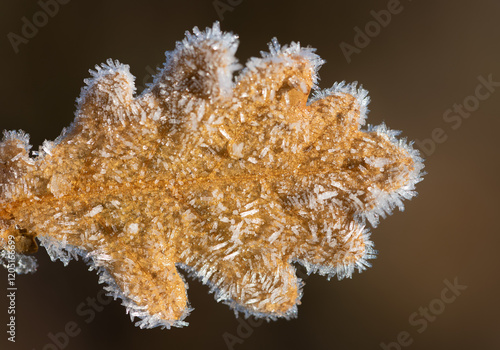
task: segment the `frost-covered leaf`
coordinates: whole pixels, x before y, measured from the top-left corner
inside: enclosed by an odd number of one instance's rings
[[[295,43],[282,47],[273,39],[269,53],[251,59],[234,79],[233,73],[240,68],[235,57],[238,37],[221,31],[216,24],[201,33],[197,28],[167,54],[167,60],[151,86],[138,96],[134,96],[134,79],[127,66],[111,60],[95,69],[82,90],[74,123],[54,142],[47,142],[30,158],[28,136],[21,132],[5,132],[0,148],[0,248],[6,249],[9,234],[15,238],[17,257],[37,251],[35,237],[54,260],[59,259],[64,263],[80,257],[97,269],[110,294],[120,298],[141,327],[182,326],[190,309],[186,293],[186,283],[179,271],[183,270],[210,286],[217,299],[248,315],[271,318],[295,316],[301,293],[302,282],[296,277],[293,261],[301,263],[311,272],[339,278],[350,277],[354,270],[363,270],[374,253],[364,221],[375,223],[395,207],[402,208],[402,200],[414,196],[414,184],[420,181],[422,165],[418,153],[384,126],[360,128],[365,124],[368,100],[367,92],[353,84],[336,84],[330,89],[318,91],[316,84],[318,67],[324,62],[312,50]],[[25,259],[23,273],[37,265]]]

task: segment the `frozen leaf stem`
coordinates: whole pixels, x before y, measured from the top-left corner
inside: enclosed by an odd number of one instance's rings
[[[364,127],[369,99],[366,91],[354,84],[336,83],[332,88],[321,91],[317,88],[317,71],[323,62],[313,50],[294,43],[282,47],[274,39],[262,57],[250,59],[242,70],[236,59],[237,35],[221,32],[217,23],[204,31],[193,30],[166,55],[166,62],[149,87],[138,96],[134,95],[134,79],[126,65],[110,60],[92,72],[79,97],[75,120],[54,142],[45,141],[38,152],[30,153],[29,136],[21,131],[6,131],[0,144],[0,249],[7,249],[8,236],[15,238],[18,273],[31,272],[37,267],[30,254],[37,252],[37,239],[53,260],[59,259],[65,264],[80,257],[98,271],[108,293],[122,300],[132,318],[139,317],[138,326],[148,328],[186,325],[185,318],[191,310],[181,269],[209,285],[217,300],[226,303],[237,312],[270,319],[295,317],[302,293],[302,282],[296,276],[293,261],[304,265],[308,271],[341,279],[366,268],[375,253],[365,222],[374,226],[396,207],[403,209],[402,200],[413,197],[415,184],[422,179],[422,160],[408,142],[383,125]],[[0,256],[1,261],[6,262],[5,251]]]

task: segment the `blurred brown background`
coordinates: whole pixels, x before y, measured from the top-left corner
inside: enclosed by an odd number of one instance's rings
[[[367,271],[340,282],[313,275],[307,279],[298,319],[266,323],[238,335],[238,321],[229,307],[217,303],[200,282],[189,279],[189,296],[195,311],[188,317],[189,327],[169,330],[142,330],[134,327],[118,302],[109,303],[89,324],[77,311],[78,306],[101,290],[94,272],[89,272],[82,262],[73,262],[65,269],[60,262],[52,263],[43,249],[38,253],[39,271],[33,275],[18,277],[17,318],[17,343],[6,342],[5,326],[0,327],[0,349],[58,349],[48,335],[62,332],[69,321],[75,322],[81,332],[61,347],[69,349],[228,349],[223,335],[235,342],[234,349],[383,349],[382,342],[390,349],[500,349],[498,224],[499,196],[498,136],[500,111],[500,86],[480,89],[477,97],[478,76],[500,82],[500,2],[496,0],[464,1],[402,1],[397,8],[394,1],[252,1],[248,0],[188,1],[125,1],[67,0],[36,34],[17,46],[18,54],[9,40],[9,33],[21,34],[24,16],[31,22],[42,6],[34,0],[2,0],[0,4],[0,99],[2,107],[0,129],[23,129],[31,135],[35,149],[46,139],[53,139],[73,120],[74,104],[90,68],[110,57],[130,65],[139,87],[151,81],[150,72],[164,60],[164,51],[173,49],[176,41],[195,26],[203,28],[220,19],[222,29],[240,34],[240,48],[237,54],[241,63],[267,49],[267,44],[275,35],[282,44],[294,41],[317,48],[318,54],[327,61],[320,71],[322,88],[328,88],[336,81],[359,81],[369,92],[372,99],[368,121],[372,124],[386,123],[412,140],[425,140],[435,136],[439,142],[433,151],[427,141],[426,179],[418,185],[419,196],[406,204],[405,213],[397,212],[371,231],[379,256]],[[356,26],[364,32],[366,24],[372,36],[367,45],[351,55],[349,64],[340,46],[342,42],[355,46]],[[450,303],[440,301],[445,279],[468,287]],[[388,6],[396,12],[385,27],[373,24],[374,11],[386,10]],[[464,110],[462,118],[453,112],[446,121],[442,116],[449,108],[465,103],[470,111]],[[7,299],[0,299],[0,324],[7,323]],[[7,275],[3,269],[0,273],[1,286],[6,286]],[[427,320],[417,313],[431,306]]]

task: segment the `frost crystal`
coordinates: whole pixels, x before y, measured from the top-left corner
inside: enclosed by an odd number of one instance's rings
[[[6,249],[9,235],[14,237],[18,272],[34,271],[36,264],[28,255],[37,251],[36,237],[53,260],[60,260],[65,264],[80,257],[96,270],[109,295],[121,299],[128,312],[141,328],[185,326],[184,319],[191,310],[186,293],[187,285],[179,269],[209,285],[216,299],[245,314],[270,319],[295,317],[303,286],[292,263],[299,262],[309,272],[342,279],[366,268],[375,253],[365,221],[375,225],[395,208],[403,209],[402,200],[414,197],[415,184],[422,179],[422,160],[409,143],[384,126],[361,128],[366,122],[369,100],[367,92],[356,84],[336,83],[332,88],[320,91],[317,86],[317,71],[323,62],[313,50],[295,43],[281,47],[275,38],[261,58],[252,58],[235,78],[234,73],[241,68],[235,57],[238,41],[236,35],[221,32],[217,24],[201,32],[196,28],[170,52],[152,84],[138,96],[134,96],[134,79],[126,65],[110,60],[92,72],[77,101],[78,107],[74,123],[53,142],[46,141],[31,158],[28,136],[22,132],[5,132],[0,147],[0,248]],[[4,249],[0,261],[5,264],[6,254]]]

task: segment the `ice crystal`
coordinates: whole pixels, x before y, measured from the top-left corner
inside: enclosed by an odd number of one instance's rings
[[[140,95],[134,96],[134,79],[127,66],[111,60],[93,70],[79,98],[75,121],[55,142],[46,141],[31,158],[28,136],[22,132],[5,132],[0,148],[0,247],[5,249],[9,235],[15,239],[19,272],[31,271],[37,265],[25,255],[37,251],[36,238],[54,260],[59,259],[65,264],[80,257],[98,272],[109,294],[122,300],[132,318],[139,317],[138,326],[149,328],[187,325],[183,320],[191,310],[186,293],[187,286],[179,268],[209,285],[217,300],[226,303],[237,312],[270,319],[295,317],[304,284],[296,277],[293,261],[304,265],[308,271],[341,279],[366,268],[375,253],[365,222],[373,224],[397,207],[402,209],[402,200],[415,196],[414,187],[421,178],[422,160],[406,141],[396,139],[397,133],[382,126],[361,128],[365,123],[369,99],[366,91],[354,84],[341,83],[323,91],[317,89],[317,71],[323,62],[313,50],[295,43],[281,47],[275,38],[261,58],[252,58],[235,78],[234,73],[241,68],[234,55],[237,47],[237,36],[222,32],[217,24],[201,32],[196,28],[167,55],[166,62],[149,87]]]

